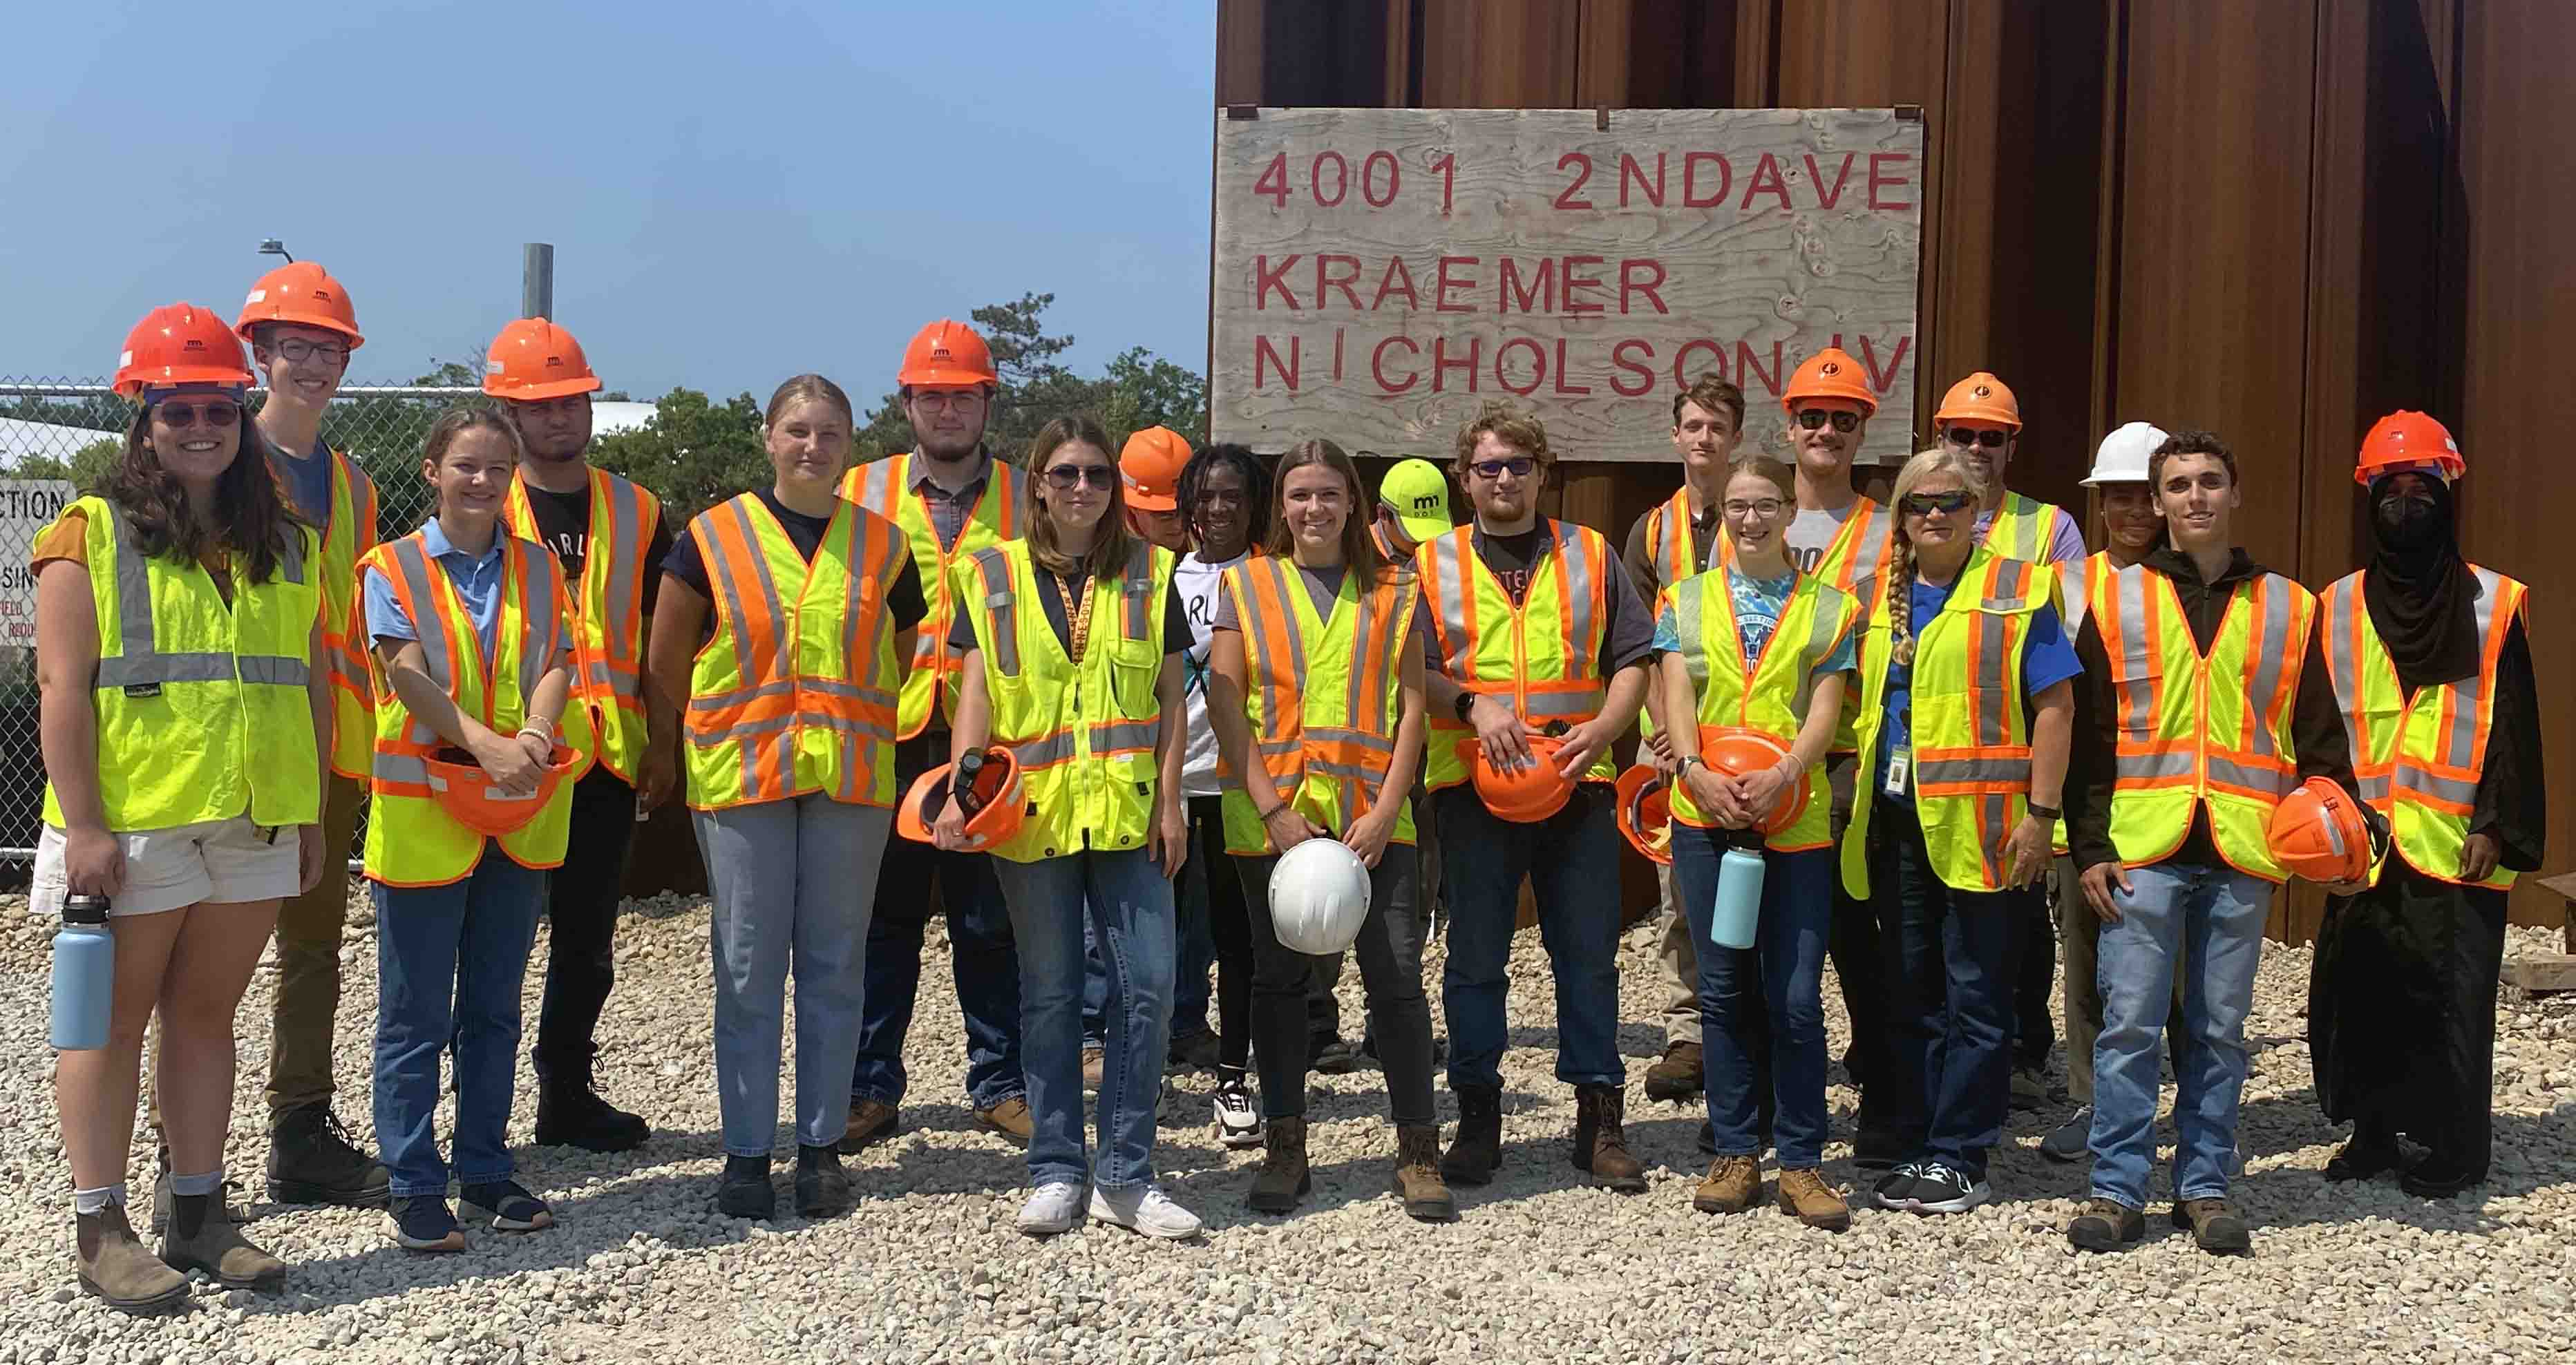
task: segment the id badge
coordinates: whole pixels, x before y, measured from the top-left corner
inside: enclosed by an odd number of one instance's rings
[[[1910,747],[1893,747],[1889,752],[1882,789],[1885,794],[1891,797],[1901,798],[1907,795],[1910,787]]]

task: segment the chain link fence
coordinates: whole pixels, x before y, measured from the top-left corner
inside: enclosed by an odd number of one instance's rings
[[[41,825],[45,774],[40,747],[34,665],[34,583],[28,561],[36,535],[121,451],[134,408],[102,382],[0,379],[0,862],[29,862]],[[448,407],[481,397],[478,388],[345,385],[321,427],[325,443],[352,456],[374,478],[379,495],[379,538],[407,534],[431,515],[431,492],[417,470],[425,432]],[[257,390],[249,400],[254,412],[265,399]]]

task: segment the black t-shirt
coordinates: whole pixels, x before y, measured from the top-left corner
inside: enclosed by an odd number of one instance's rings
[[[828,530],[831,518],[807,516],[783,505],[771,489],[757,489],[756,496],[780,524],[799,554],[810,564]],[[896,580],[887,593],[886,606],[896,630],[915,628],[928,614],[917,566],[908,556]],[[661,561],[661,571],[712,602],[714,593],[695,535],[684,535],[671,545]]]
[[[1163,654],[1186,653],[1197,643],[1188,615],[1188,609],[1174,580],[1167,588],[1164,616]],[[1041,568],[1034,574],[1042,588],[1037,596],[1060,645],[1070,655],[1071,635],[1064,585],[1051,573]],[[978,648],[971,611],[955,612],[949,639],[951,649],[961,652]],[[1090,590],[1090,577],[1086,574],[1075,579],[1071,590],[1077,595]],[[1095,608],[1094,629],[1100,625]]]
[[[539,543],[556,555],[570,591],[577,600],[586,559],[589,537],[590,495],[587,489],[564,493],[543,489],[522,480],[537,527]],[[658,599],[659,576],[648,569],[665,561],[675,542],[666,518],[657,517],[644,562],[648,568],[640,588],[642,615],[649,620]]]
[[[1537,563],[1544,552],[1543,542],[1553,543],[1543,522],[1528,531],[1508,536],[1490,536],[1480,532],[1473,538],[1479,556],[1505,589],[1516,606],[1523,603]]]

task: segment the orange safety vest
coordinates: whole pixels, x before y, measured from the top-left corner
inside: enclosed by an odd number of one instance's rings
[[[648,730],[641,690],[642,584],[661,567],[645,563],[661,517],[657,497],[632,481],[593,466],[588,468],[589,504],[583,572],[578,584],[570,585],[575,662],[571,698],[591,714],[601,764],[630,786],[636,782]],[[514,477],[503,510],[504,525],[516,538],[543,543],[527,493],[523,470]]]
[[[1282,799],[1333,834],[1344,833],[1376,803],[1393,760],[1401,708],[1400,679],[1416,590],[1409,572],[1391,568],[1363,592],[1356,571],[1346,575],[1329,616],[1318,618],[1298,567],[1284,556],[1252,556],[1225,571],[1224,582],[1241,626],[1247,670],[1245,707],[1260,761]],[[1233,771],[1220,759],[1229,852],[1250,857],[1274,852],[1274,846]],[[1402,811],[1394,831],[1394,842],[1413,842],[1411,813]]]
[[[1609,621],[1608,573],[1619,571],[1605,537],[1585,526],[1543,518],[1538,523],[1553,545],[1534,567],[1526,596],[1518,606],[1474,549],[1472,523],[1424,544],[1415,558],[1444,674],[1465,690],[1510,702],[1525,725],[1535,729],[1584,723],[1598,716],[1606,699],[1606,681],[1598,675],[1599,657]],[[1433,708],[1424,784],[1433,790],[1464,783],[1471,774],[1465,752],[1475,733],[1452,713]],[[1617,776],[1606,752],[1579,780],[1613,782]]]
[[[1662,593],[1698,573],[1696,531],[1691,514],[1687,485],[1666,501],[1648,512],[1644,530],[1647,554],[1657,578],[1658,594],[1652,605],[1659,616],[1663,604]],[[1719,541],[1731,548],[1731,539],[1720,534]]]
[[[953,573],[977,551],[1020,538],[1021,470],[1000,460],[989,459],[986,485],[953,544],[942,544],[926,501],[911,485],[912,453],[872,460],[846,472],[840,496],[897,524],[910,541],[929,613],[921,623],[900,695],[898,737],[909,740],[925,730],[935,709],[945,723],[953,711],[964,656],[948,644],[954,618]]]

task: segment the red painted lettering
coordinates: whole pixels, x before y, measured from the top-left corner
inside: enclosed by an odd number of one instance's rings
[[[1739,340],[1737,344],[1735,371],[1739,385],[1747,384],[1758,376],[1766,390],[1775,396],[1781,392],[1781,377],[1784,372],[1784,343],[1776,339],[1772,345],[1770,367],[1766,370],[1760,366],[1758,356],[1749,343]]]
[[[1560,395],[1576,396],[1589,394],[1594,391],[1587,385],[1573,385],[1568,383],[1569,371],[1566,354],[1568,341],[1560,336],[1554,342],[1554,372],[1553,393]]]
[[[1581,152],[1567,152],[1560,157],[1556,168],[1561,171],[1574,167],[1577,173],[1573,179],[1552,203],[1559,210],[1581,209],[1588,210],[1596,207],[1589,199],[1577,197],[1589,179],[1593,169],[1591,157]]]
[[[1267,359],[1271,368],[1277,371],[1289,393],[1297,392],[1300,384],[1301,350],[1300,338],[1290,336],[1287,357],[1283,363],[1272,339],[1267,336],[1257,335],[1254,340],[1254,387],[1257,392],[1264,387],[1263,360]]]
[[[1750,211],[1754,196],[1767,193],[1776,196],[1779,210],[1790,211],[1792,206],[1783,174],[1774,155],[1766,152],[1762,156],[1755,171],[1749,179],[1746,193],[1738,211]]]
[[[1608,306],[1602,303],[1579,301],[1575,296],[1577,288],[1602,290],[1607,287],[1598,277],[1587,274],[1577,275],[1578,267],[1596,266],[1605,263],[1605,258],[1597,256],[1565,256],[1561,262],[1559,276],[1561,282],[1563,311],[1569,314],[1603,313]]]
[[[1419,308],[1418,294],[1408,268],[1401,257],[1393,257],[1389,262],[1370,305],[1372,311],[1378,310],[1393,295],[1400,293],[1406,308]]]
[[[1654,175],[1651,186],[1647,183],[1642,165],[1630,154],[1622,153],[1620,160],[1619,202],[1622,209],[1631,206],[1629,187],[1633,179],[1641,199],[1655,207],[1664,207],[1666,192],[1666,153],[1658,152],[1655,160]]]
[[[1876,363],[1875,350],[1870,337],[1860,337],[1861,356],[1870,373],[1873,388],[1883,394],[1890,390],[1911,341],[1910,335],[1900,337],[1883,372]]]
[[[1254,195],[1273,197],[1273,209],[1283,209],[1289,195],[1286,177],[1286,155],[1283,151],[1275,156],[1257,179],[1253,191]]]
[[[1613,392],[1624,397],[1637,397],[1650,392],[1655,384],[1655,374],[1646,362],[1653,360],[1653,348],[1650,342],[1636,337],[1615,342],[1611,350],[1612,364],[1624,374],[1614,374],[1610,382]],[[1630,357],[1631,350],[1642,352],[1643,360]]]
[[[1327,292],[1339,288],[1350,307],[1356,311],[1362,307],[1351,286],[1358,281],[1361,269],[1359,257],[1349,255],[1320,254],[1315,257],[1315,304],[1319,309],[1327,304]],[[1336,272],[1336,265],[1346,268],[1346,273]]]
[[[1453,304],[1450,300],[1452,290],[1472,291],[1478,283],[1473,275],[1452,279],[1452,265],[1458,265],[1472,268],[1480,264],[1480,257],[1443,256],[1438,259],[1435,284],[1435,311],[1476,312],[1472,303]]]
[[[1853,153],[1846,153],[1843,158],[1839,173],[1829,194],[1825,189],[1823,180],[1815,158],[1812,154],[1803,155],[1805,166],[1818,199],[1819,207],[1828,210],[1834,208],[1851,174],[1854,157]]]
[[[1285,276],[1302,257],[1298,254],[1292,254],[1282,260],[1275,271],[1271,268],[1270,258],[1265,255],[1256,257],[1256,312],[1266,308],[1268,294],[1276,289],[1288,310],[1295,311],[1300,307],[1291,288],[1285,283]]]
[[[1901,170],[1897,174],[1882,175],[1881,163],[1907,163],[1912,159],[1910,154],[1899,152],[1874,152],[1869,157],[1868,206],[1876,210],[1902,210],[1914,207],[1913,202],[1882,199],[1881,188],[1902,188],[1909,184],[1908,173]]]
[[[1708,152],[1690,152],[1685,155],[1683,179],[1683,206],[1689,208],[1713,208],[1723,204],[1731,187],[1731,164],[1723,154]],[[1718,175],[1718,187],[1704,198],[1699,194],[1696,187],[1699,166],[1703,161],[1715,163]]]
[[[1547,372],[1546,351],[1538,341],[1524,336],[1505,341],[1497,350],[1495,360],[1497,379],[1500,386],[1520,397],[1534,393],[1543,383]],[[1516,348],[1528,348],[1532,372],[1526,386],[1514,383],[1511,376],[1512,370],[1510,360]]]
[[[1463,371],[1467,379],[1466,391],[1470,393],[1478,392],[1478,376],[1476,368],[1481,354],[1481,340],[1473,337],[1468,338],[1466,353],[1463,358],[1451,359],[1447,352],[1447,337],[1435,337],[1432,346],[1432,393],[1446,392],[1446,372],[1451,369]]]
[[[1371,351],[1371,365],[1372,377],[1383,394],[1400,394],[1413,388],[1420,380],[1419,374],[1405,374],[1401,383],[1392,382],[1383,364],[1388,348],[1399,344],[1415,355],[1419,355],[1420,347],[1409,338],[1400,335],[1383,338]]]
[[[1553,258],[1543,258],[1538,262],[1535,276],[1524,289],[1516,259],[1508,256],[1500,260],[1499,312],[1547,313],[1555,310],[1555,262]]]
[[[1666,269],[1658,260],[1630,258],[1620,261],[1620,298],[1618,310],[1623,316],[1631,312],[1631,294],[1642,294],[1659,314],[1668,314],[1669,310],[1660,297],[1659,291],[1667,276]]]
[[[1347,329],[1336,327],[1335,332],[1331,378],[1338,384],[1344,377],[1344,356]]]
[[[1684,344],[1675,354],[1672,369],[1675,388],[1687,389],[1691,382],[1687,372],[1690,358],[1695,351],[1706,351],[1714,357],[1716,369],[1710,372],[1722,378],[1725,370],[1726,356],[1722,344],[1707,339],[1695,339]]]

